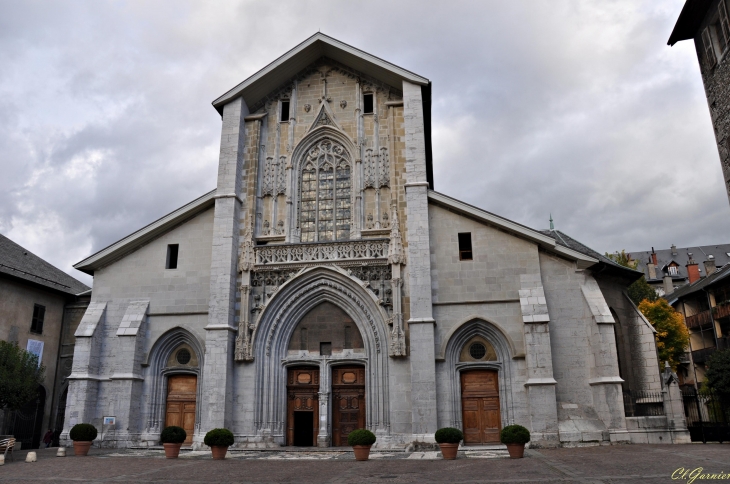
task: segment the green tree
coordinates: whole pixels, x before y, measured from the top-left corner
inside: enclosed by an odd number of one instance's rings
[[[15,410],[21,407],[29,401],[37,397],[39,385],[43,382],[45,369],[41,364],[39,367],[37,356],[26,351],[15,344],[0,340],[0,409],[6,409]]]
[[[654,289],[649,285],[643,276],[628,287],[628,294],[631,299],[637,306],[644,300],[648,300],[652,302],[656,301],[659,297]],[[619,253],[610,254],[606,253],[605,256],[618,264],[628,268],[636,270],[636,268],[638,261],[631,259],[631,256],[623,250]]]
[[[656,336],[658,354],[660,361],[661,366],[667,360],[675,371],[680,359],[689,343],[689,335],[687,327],[684,323],[682,315],[669,305],[665,299],[659,299],[652,301],[645,299],[638,306],[639,309],[649,321],[657,331]]]
[[[708,386],[718,392],[726,395],[730,395],[730,348],[725,350],[717,351],[712,354],[707,363],[708,368],[706,374]]]

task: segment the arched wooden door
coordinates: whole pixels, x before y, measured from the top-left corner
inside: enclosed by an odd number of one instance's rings
[[[464,444],[500,443],[499,433],[501,428],[500,403],[499,399],[498,374],[496,370],[474,370],[461,373],[461,391]]]
[[[335,367],[332,371],[332,384],[333,400],[332,405],[333,423],[332,428],[333,446],[347,446],[347,435],[352,431],[359,428],[365,428],[365,368],[360,366],[352,367]]]
[[[168,391],[167,398],[165,426],[178,426],[183,428],[187,434],[184,444],[191,444],[193,437],[195,426],[197,379],[197,375],[173,375],[168,378]]]

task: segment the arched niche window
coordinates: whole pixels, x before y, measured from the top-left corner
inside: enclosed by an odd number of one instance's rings
[[[342,240],[349,239],[351,215],[351,165],[347,152],[342,145],[330,139],[323,139],[313,146],[306,155],[302,164],[301,183],[300,191],[301,195],[300,219],[301,241],[308,242]]]
[[[475,336],[468,341],[462,348],[459,357],[459,362],[471,362],[494,361],[498,360],[496,352],[490,342],[480,336]]]

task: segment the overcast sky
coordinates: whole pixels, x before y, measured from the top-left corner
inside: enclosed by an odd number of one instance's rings
[[[91,278],[73,269],[71,265],[215,187],[221,121],[211,101],[320,29],[328,35],[422,75],[433,81],[433,140],[435,189],[536,229],[547,228],[550,212],[557,228],[601,252],[730,242],[730,212],[693,44],[686,41],[669,48],[666,43],[684,0],[572,1],[380,1],[110,2],[41,2],[0,0],[0,233],[90,285]]]

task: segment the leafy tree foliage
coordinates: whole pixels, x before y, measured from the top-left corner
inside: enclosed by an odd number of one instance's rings
[[[644,300],[648,300],[652,302],[656,301],[659,297],[654,289],[649,285],[643,276],[628,287],[628,295],[637,306]],[[623,250],[619,253],[610,254],[606,253],[605,256],[618,264],[635,270],[638,262],[630,258],[632,257]]]
[[[687,327],[684,323],[682,315],[669,305],[665,299],[659,299],[652,301],[645,299],[639,304],[638,308],[650,322],[656,330],[657,349],[659,354],[660,366],[667,360],[675,371],[680,359],[689,343],[689,335]]]
[[[15,410],[20,408],[29,401],[37,397],[39,385],[43,382],[45,370],[44,366],[39,366],[37,356],[26,351],[15,344],[0,340],[0,409],[7,409]]]
[[[725,350],[717,351],[712,354],[707,363],[708,368],[706,374],[708,385],[714,390],[725,395],[730,395],[730,348]]]

